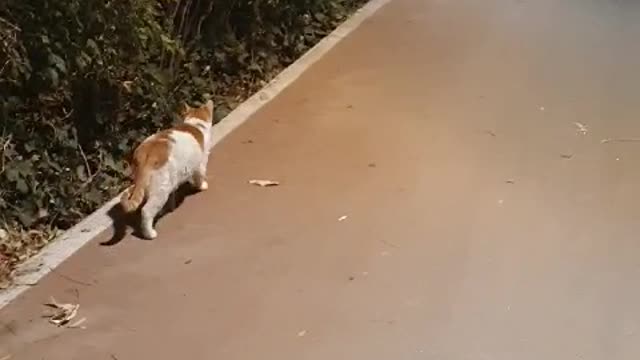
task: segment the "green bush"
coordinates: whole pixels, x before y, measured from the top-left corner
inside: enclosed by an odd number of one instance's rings
[[[152,132],[175,121],[172,115],[179,101],[198,101],[212,97],[219,107],[215,116],[219,119],[330,31],[365,0],[3,0],[0,4],[0,228],[23,234],[49,229],[67,229],[125,187],[127,171],[123,159],[136,143]],[[46,241],[39,240],[36,245],[29,244],[29,235],[8,241],[5,235],[0,244],[0,257],[15,259],[21,248],[41,247]]]

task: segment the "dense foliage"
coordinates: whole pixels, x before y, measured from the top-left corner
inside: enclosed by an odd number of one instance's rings
[[[365,0],[1,0],[0,5],[0,271],[36,251],[50,239],[53,229],[67,229],[126,186],[125,156],[140,139],[175,120],[172,115],[179,101],[195,102],[211,97],[218,104],[216,118],[220,118],[330,31]]]

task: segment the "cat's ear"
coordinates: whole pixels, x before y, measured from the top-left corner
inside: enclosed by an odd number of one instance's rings
[[[187,103],[183,103],[181,107],[180,114],[181,116],[185,116],[190,112],[191,108]]]

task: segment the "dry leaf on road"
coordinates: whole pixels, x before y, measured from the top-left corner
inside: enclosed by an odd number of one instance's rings
[[[608,138],[606,139],[602,139],[601,142],[603,144],[614,142],[640,142],[640,138]]]
[[[278,181],[268,180],[263,180],[253,179],[255,180],[250,180],[249,183],[250,184],[262,187],[266,187],[277,186],[280,184]]]
[[[79,308],[79,304],[75,304],[59,303],[52,297],[50,303],[44,305],[54,310],[52,313],[43,315],[48,318],[49,318],[49,322],[55,325],[60,327],[64,326],[70,322],[77,314]]]
[[[584,135],[588,133],[588,131],[587,127],[583,124],[579,122],[574,122],[574,124],[577,128],[578,132]]]

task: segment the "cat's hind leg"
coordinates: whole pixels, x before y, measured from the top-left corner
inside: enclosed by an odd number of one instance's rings
[[[206,158],[201,162],[199,167],[194,173],[192,177],[192,183],[195,187],[201,191],[204,191],[208,189],[208,183],[206,177],[207,161],[208,157],[204,157]]]
[[[169,191],[155,191],[157,192],[150,193],[146,203],[141,210],[141,228],[142,236],[148,239],[153,239],[157,237],[157,231],[154,229],[153,224],[155,218],[168,200],[170,193]]]

